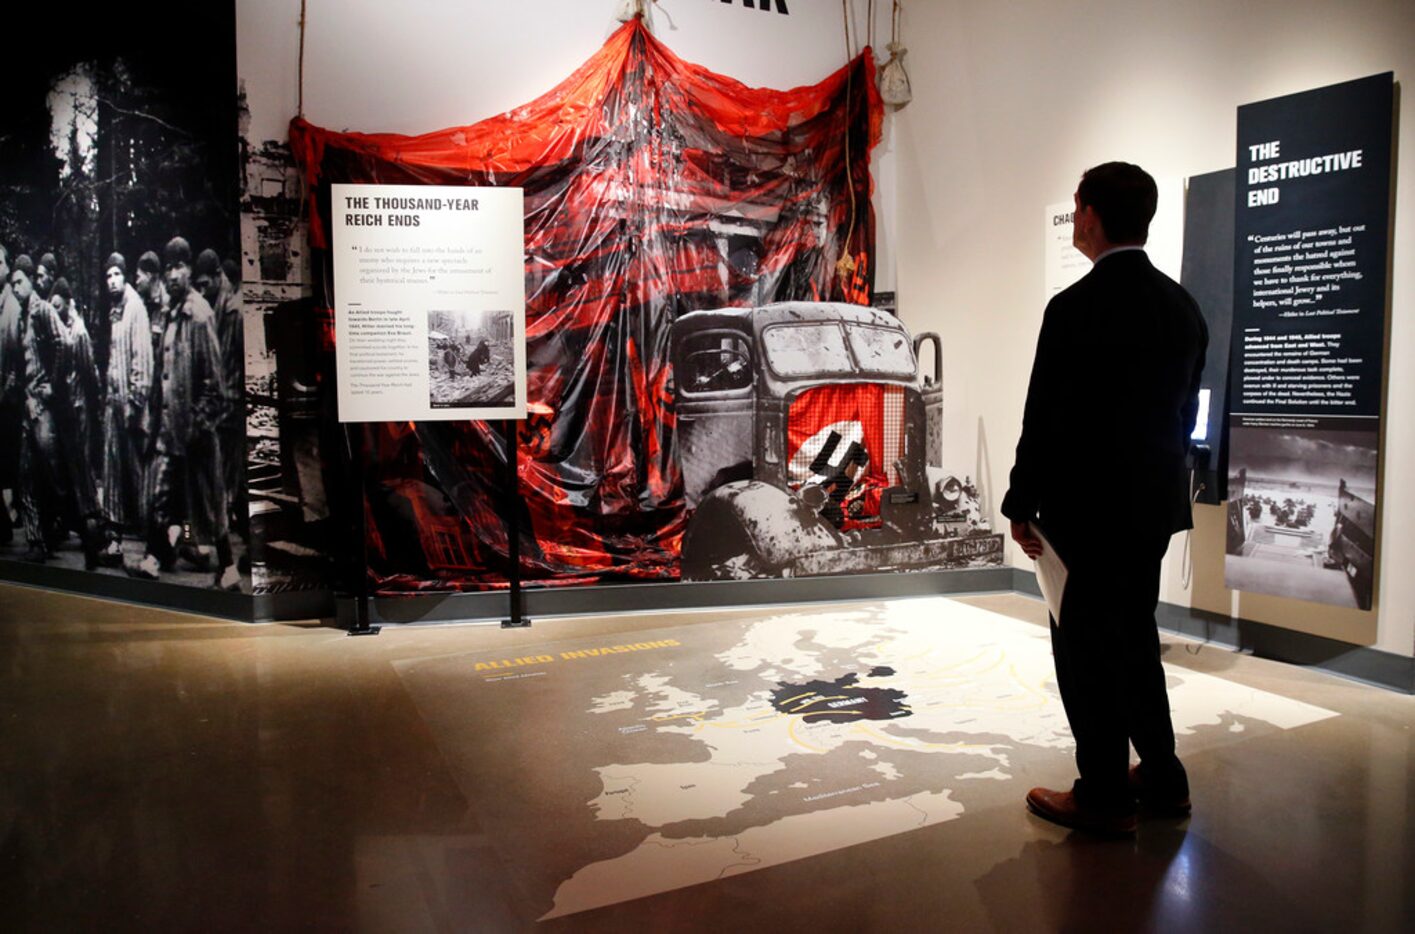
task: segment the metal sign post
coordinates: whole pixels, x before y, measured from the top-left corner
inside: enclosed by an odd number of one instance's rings
[[[520,563],[520,514],[522,506],[519,487],[518,450],[515,421],[507,419],[501,422],[503,437],[507,446],[507,459],[509,474],[507,494],[503,502],[507,511],[505,523],[508,536],[508,555],[510,564],[508,597],[509,603],[509,617],[501,622],[502,628],[528,628],[532,621],[523,616]]]
[[[355,615],[353,624],[347,634],[351,636],[377,635],[382,627],[370,623],[370,591],[368,571],[368,544],[367,511],[365,507],[365,456],[363,438],[355,442],[354,431],[362,431],[362,423],[346,423],[346,441],[348,445],[353,475],[351,486],[354,500],[353,507],[357,512],[358,547],[357,583],[355,589]]]

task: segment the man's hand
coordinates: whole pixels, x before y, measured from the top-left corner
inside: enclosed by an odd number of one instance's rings
[[[1036,560],[1043,552],[1043,545],[1041,539],[1032,532],[1030,524],[1026,522],[1011,521],[1011,535],[1021,548],[1024,553],[1032,560]]]

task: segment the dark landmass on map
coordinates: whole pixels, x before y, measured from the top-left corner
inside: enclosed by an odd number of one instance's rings
[[[782,683],[771,697],[772,705],[780,712],[799,716],[806,722],[829,722],[842,723],[869,720],[890,720],[909,716],[913,713],[905,702],[906,694],[900,690],[888,688],[858,687],[858,675],[852,672],[831,681],[815,680],[799,685]]]
[[[886,666],[877,666],[869,672],[869,677],[887,677],[892,676],[896,673],[893,668]]]

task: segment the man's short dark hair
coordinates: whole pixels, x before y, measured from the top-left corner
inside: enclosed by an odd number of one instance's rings
[[[214,250],[204,249],[197,255],[193,269],[194,276],[205,276],[215,278],[220,270],[220,260],[218,255]]]
[[[1109,162],[1091,168],[1084,173],[1077,190],[1080,205],[1092,207],[1099,216],[1106,239],[1114,244],[1143,244],[1147,240],[1149,224],[1156,211],[1158,194],[1155,180],[1137,165],[1121,162]]]
[[[178,264],[190,266],[192,254],[190,245],[186,239],[180,236],[175,236],[165,245],[163,258],[164,262],[164,268],[170,268]]]

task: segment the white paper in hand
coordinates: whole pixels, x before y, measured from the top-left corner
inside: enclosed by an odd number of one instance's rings
[[[1037,579],[1052,618],[1059,627],[1061,623],[1061,606],[1068,574],[1068,569],[1048,540],[1035,523],[1029,523],[1029,530],[1041,541],[1043,548],[1042,554],[1035,559]]]

